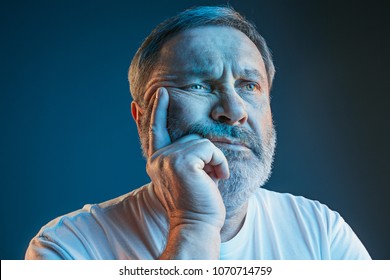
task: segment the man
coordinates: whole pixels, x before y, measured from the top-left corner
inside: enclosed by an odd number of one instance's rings
[[[339,215],[318,202],[286,194],[275,193],[261,188],[270,175],[276,139],[270,107],[270,91],[274,74],[274,67],[268,47],[253,25],[229,7],[200,7],[185,11],[157,26],[143,43],[132,61],[129,73],[130,89],[134,100],[131,106],[132,115],[137,125],[151,183],[121,197],[96,205],[87,205],[83,209],[58,218],[45,226],[31,242],[26,254],[26,259],[370,259],[369,255],[355,234]]]

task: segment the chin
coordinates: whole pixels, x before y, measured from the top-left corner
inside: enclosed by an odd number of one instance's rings
[[[241,152],[237,153],[235,152],[223,151],[229,163],[230,177],[225,180],[221,180],[218,185],[221,194],[227,211],[233,210],[241,207],[246,204],[248,200],[260,187],[264,185],[270,176],[272,160],[267,162],[267,160],[261,160],[251,154]]]

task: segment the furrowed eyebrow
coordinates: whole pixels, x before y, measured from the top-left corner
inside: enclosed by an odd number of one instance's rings
[[[208,77],[213,75],[213,73],[212,69],[206,69],[202,67],[196,67],[191,69],[185,70],[182,72],[184,73],[191,76]]]
[[[262,84],[263,83],[265,82],[265,77],[256,69],[244,69],[241,74],[240,76],[243,78],[245,78],[255,80],[260,80]]]
[[[212,75],[212,71],[210,69],[206,69],[201,67],[192,67],[194,68],[176,70],[172,72],[166,72],[162,71],[157,75],[165,78],[176,79],[180,79],[184,76],[188,76],[195,77],[193,76],[202,77],[208,77]]]
[[[215,73],[212,68],[196,67],[197,66],[186,69],[180,69],[180,71],[175,71],[172,73],[168,74],[168,72],[162,71],[156,75],[175,80],[180,80],[186,76],[191,77],[208,78],[213,77]],[[266,81],[266,76],[262,75],[260,71],[255,68],[245,68],[243,69],[237,69],[234,74],[235,78],[245,80],[260,81],[261,84],[264,84]]]

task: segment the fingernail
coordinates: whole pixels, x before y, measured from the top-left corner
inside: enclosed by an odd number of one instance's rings
[[[158,99],[160,95],[160,91],[162,90],[158,89],[156,93],[155,98]]]
[[[159,99],[157,98],[161,97],[162,92],[162,88],[159,88],[156,95],[156,99]]]
[[[157,95],[157,98],[160,98],[162,96],[164,89],[165,88],[159,88]]]

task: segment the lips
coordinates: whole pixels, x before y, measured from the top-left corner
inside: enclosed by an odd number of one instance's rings
[[[249,149],[248,145],[242,142],[237,139],[228,138],[220,137],[211,137],[209,138],[208,138],[211,142],[219,144],[232,145],[241,146],[245,147]]]

